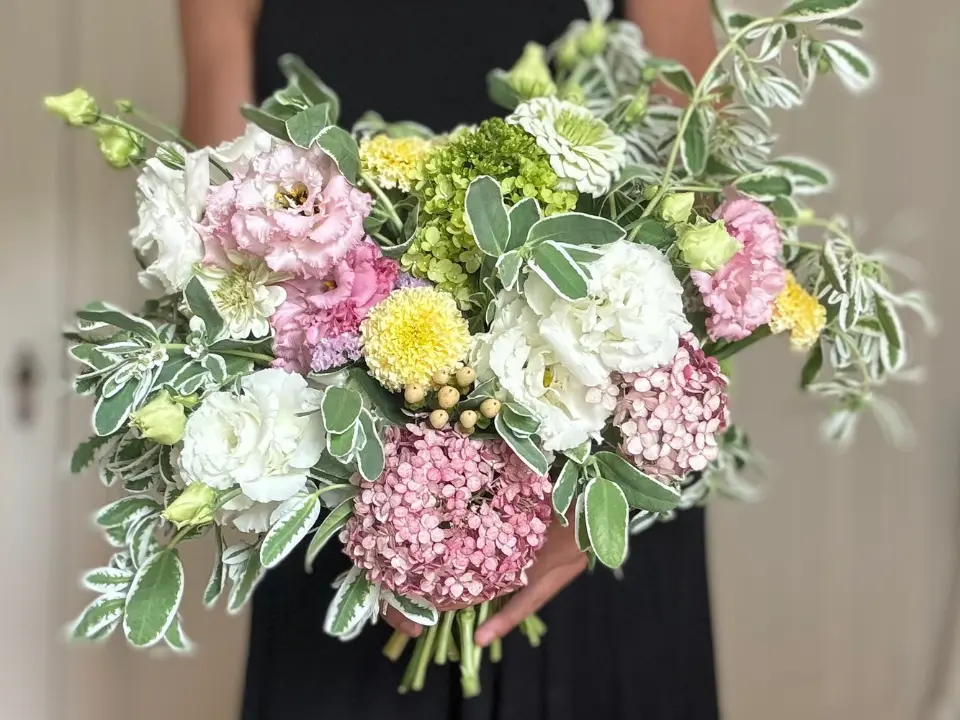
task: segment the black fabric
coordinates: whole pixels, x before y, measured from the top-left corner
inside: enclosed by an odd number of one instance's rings
[[[483,667],[483,695],[467,702],[461,698],[456,666],[430,667],[425,691],[401,697],[396,692],[405,665],[390,663],[380,652],[391,630],[383,624],[365,630],[358,639],[344,644],[323,634],[323,617],[333,592],[329,583],[349,564],[335,541],[319,556],[312,576],[303,571],[303,547],[267,576],[255,595],[242,720],[627,720],[711,720],[718,717],[706,572],[703,512],[694,509],[633,539],[622,581],[603,568],[581,576],[540,613],[550,628],[541,647],[534,650],[518,632],[505,639],[503,663]],[[573,18],[584,16],[580,0],[334,0],[327,2],[265,0],[256,43],[257,92],[262,99],[284,83],[274,61],[284,52],[296,52],[343,98],[342,124],[349,125],[367,109],[376,109],[388,120],[415,119],[440,131],[500,113],[485,98],[485,74],[491,67],[509,67],[530,38],[546,43],[559,36]]]

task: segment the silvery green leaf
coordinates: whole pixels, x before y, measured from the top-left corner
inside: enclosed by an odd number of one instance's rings
[[[570,506],[577,494],[580,479],[581,469],[573,460],[567,460],[564,465],[554,485],[551,496],[553,508],[557,518],[561,525],[566,526],[568,522],[566,516]]]
[[[524,464],[539,475],[545,475],[549,468],[549,464],[542,451],[530,437],[521,436],[506,425],[502,418],[502,414],[498,414],[494,422],[496,430],[501,437]]]
[[[102,638],[101,632],[108,627],[111,631],[119,625],[123,616],[125,600],[124,596],[112,595],[106,595],[98,598],[85,608],[70,628],[70,636],[76,639],[86,639],[90,640]]]
[[[628,543],[628,532],[629,508],[623,492],[619,486],[602,477],[590,479],[584,490],[586,525],[591,547],[600,562],[611,568],[620,567],[626,558]]]
[[[191,314],[203,321],[205,337],[208,343],[213,343],[220,339],[224,329],[224,322],[208,290],[197,277],[193,277],[187,284],[184,290],[184,300]]]
[[[210,577],[204,591],[203,598],[204,605],[209,608],[214,606],[222,592],[226,578],[226,567],[223,561],[224,548],[223,550],[222,532],[219,526],[215,526],[216,549],[213,568],[212,568]]]
[[[727,14],[726,19],[726,24],[729,29],[735,31],[741,30],[758,19],[754,16],[738,12]]]
[[[266,568],[272,568],[279,564],[293,550],[312,528],[319,516],[320,510],[320,504],[316,495],[309,495],[296,501],[270,528],[263,540],[260,550],[261,563]]]
[[[788,196],[792,194],[793,188],[789,179],[785,176],[769,172],[763,172],[741,177],[734,182],[734,187],[742,193],[761,201],[770,201],[780,196]]]
[[[269,134],[285,142],[289,142],[290,140],[284,120],[268,113],[253,105],[246,104],[241,107],[241,114],[244,118]]]
[[[313,563],[326,543],[344,526],[353,511],[354,503],[353,499],[349,498],[338,505],[326,515],[317,530],[307,550],[305,558],[305,565],[307,572],[311,572]]]
[[[575,300],[585,297],[588,291],[588,279],[584,270],[570,256],[563,247],[552,241],[539,243],[534,249],[532,257],[527,266],[535,273],[560,296],[567,300]]]
[[[244,542],[241,542],[228,547],[223,551],[222,558],[225,565],[229,567],[244,565],[256,548]]]
[[[781,47],[786,37],[785,27],[780,24],[776,24],[767,28],[762,41],[760,50],[755,58],[757,62],[764,63],[771,61],[780,56]]]
[[[596,23],[605,23],[613,11],[613,0],[585,0],[590,20]]]
[[[170,649],[179,654],[190,654],[193,650],[193,645],[183,631],[179,613],[170,625],[164,636],[164,641]]]
[[[839,17],[850,13],[860,4],[861,0],[798,0],[789,5],[785,10],[780,13],[780,19],[795,22],[814,22]]]
[[[583,465],[590,456],[592,445],[592,440],[587,440],[580,445],[563,451],[562,453],[579,465]]]
[[[368,481],[376,480],[383,473],[385,466],[384,449],[380,433],[371,414],[366,409],[362,409],[358,420],[366,437],[366,441],[358,452],[357,463],[361,476]]]
[[[833,40],[823,44],[823,52],[829,60],[834,71],[847,88],[853,92],[860,92],[869,88],[875,79],[876,71],[872,62],[861,50],[847,40]]]
[[[503,418],[503,422],[520,437],[528,437],[535,434],[539,430],[540,424],[539,419],[534,416],[524,407],[514,403],[507,403],[502,406],[500,414]]]
[[[877,318],[884,332],[884,341],[881,345],[882,349],[881,358],[884,367],[892,373],[902,368],[906,360],[906,352],[903,329],[898,315],[893,305],[880,295],[876,295],[874,299]]]
[[[824,246],[822,256],[823,261],[822,266],[825,276],[830,285],[840,292],[846,294],[848,290],[842,268],[835,252],[833,241],[828,241]]]
[[[359,148],[357,143],[349,133],[339,127],[331,125],[322,130],[318,135],[316,141],[321,150],[335,162],[342,175],[351,183],[356,183],[360,171]]]
[[[83,587],[102,594],[123,594],[132,581],[134,573],[128,570],[108,567],[88,571],[82,578]]]
[[[369,618],[371,614],[376,612],[376,599],[378,594],[375,587],[367,580],[364,569],[351,567],[330,604],[325,617],[324,626],[325,632],[334,636],[341,637],[349,633]]]
[[[795,194],[802,195],[816,194],[832,188],[833,182],[833,176],[828,169],[807,158],[792,156],[777,158],[773,164],[789,177]]]
[[[505,249],[506,252],[519,249],[526,243],[530,230],[543,217],[538,201],[534,198],[525,198],[509,209],[510,237]]]
[[[358,423],[354,423],[347,431],[338,434],[328,433],[326,439],[328,453],[334,457],[343,460],[350,458],[360,444],[362,430]]]
[[[862,35],[864,28],[863,23],[855,19],[846,17],[837,17],[824,20],[819,23],[821,28],[827,28],[846,35],[857,37]]]
[[[675,508],[680,502],[680,493],[673,488],[650,477],[619,455],[606,451],[602,451],[593,455],[601,476],[615,484],[620,488],[631,507],[654,512],[666,512]]]
[[[356,423],[362,408],[362,398],[356,390],[335,386],[331,386],[325,392],[320,407],[322,419],[327,432],[338,434],[347,432]]]
[[[381,590],[381,594],[388,604],[405,617],[421,625],[429,627],[437,624],[439,617],[437,609],[430,603],[420,597],[405,596],[386,590]]]
[[[812,85],[817,73],[817,67],[818,57],[814,57],[814,46],[808,35],[803,35],[800,40],[797,46],[797,63],[800,75],[804,82],[804,87],[808,89]]]
[[[818,341],[811,350],[803,367],[801,373],[801,389],[807,389],[817,379],[822,367],[824,358],[823,355],[822,342]]]
[[[576,542],[578,547],[582,552],[586,552],[590,550],[590,542],[588,530],[586,524],[585,493],[580,493],[577,497],[575,508],[575,516],[574,521]]]
[[[264,570],[260,560],[260,553],[254,548],[250,548],[250,552],[246,555],[243,563],[230,565],[234,583],[229,598],[227,610],[231,614],[237,614],[249,600],[256,586],[262,578]],[[227,563],[226,552],[223,562]]]
[[[582,213],[572,212],[550,216],[536,222],[531,228],[526,243],[530,248],[548,241],[563,245],[585,245],[600,246],[616,242],[624,237],[625,231],[619,225],[608,219]]]
[[[330,125],[330,107],[324,103],[305,108],[286,120],[285,123],[287,134],[294,145],[304,149],[310,149],[318,138],[321,132]]]
[[[324,83],[303,61],[300,57],[292,54],[286,54],[279,57],[278,64],[286,79],[297,88],[310,103],[317,105],[324,104],[329,107],[330,123],[336,123],[340,113],[340,101],[337,93]]]
[[[506,252],[511,242],[511,220],[503,201],[500,185],[493,177],[481,176],[472,181],[467,189],[465,200],[465,219],[468,229],[473,235],[480,250],[486,255],[496,258]]]
[[[146,516],[133,522],[129,527],[126,536],[126,544],[130,551],[134,562],[138,567],[161,548],[156,538],[155,533],[160,524],[160,516],[155,514]]]
[[[99,510],[95,516],[95,522],[100,526],[105,528],[120,527],[127,527],[134,519],[144,517],[143,512],[157,514],[162,510],[159,504],[151,498],[143,496],[128,496],[111,503]]]
[[[71,473],[77,474],[83,471],[90,466],[99,455],[107,448],[104,447],[110,444],[113,438],[94,435],[78,445],[71,458],[70,469]]]
[[[681,158],[684,166],[693,178],[700,176],[705,171],[708,155],[708,124],[702,110],[696,109],[691,112],[688,123],[684,131],[681,146]]]
[[[523,261],[522,255],[515,251],[510,251],[499,257],[496,266],[500,280],[505,290],[512,290],[517,283]],[[493,307],[495,312],[497,307],[491,303],[488,307]]]
[[[159,342],[159,337],[153,325],[147,320],[137,317],[111,305],[101,302],[95,302],[89,304],[82,310],[77,313],[77,317],[83,320],[112,326],[136,336],[142,337],[152,341]]]
[[[183,568],[177,551],[162,549],[144,562],[133,579],[124,610],[123,627],[125,635],[132,645],[140,648],[152,646],[162,638],[176,617],[183,594],[184,584]]]

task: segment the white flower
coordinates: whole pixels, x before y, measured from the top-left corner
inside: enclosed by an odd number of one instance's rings
[[[199,278],[209,291],[216,307],[225,322],[230,338],[240,340],[250,337],[259,338],[270,334],[269,320],[286,298],[286,291],[277,284],[287,279],[291,276],[271,271],[262,259],[237,253],[228,253],[230,260],[236,263],[230,270],[215,266],[200,267],[196,271]]]
[[[203,258],[203,245],[194,224],[201,219],[210,184],[208,151],[200,150],[186,155],[185,170],[176,170],[166,166],[156,158],[148,159],[138,179],[138,203],[139,225],[131,231],[132,244],[149,264],[139,275],[141,284],[153,291],[168,294],[182,290],[192,276],[194,266]]]
[[[603,120],[595,116],[586,108],[551,96],[536,98],[518,106],[507,119],[508,123],[520,125],[525,131],[536,138],[538,144],[549,156],[552,169],[565,181],[561,188],[578,190],[596,197],[606,193],[626,161],[626,142],[613,132]]]
[[[539,317],[517,293],[502,292],[498,299],[499,311],[489,333],[476,337],[473,360],[480,382],[496,376],[502,386],[515,400],[535,413],[541,422],[539,433],[545,450],[558,451],[575,447],[590,438],[599,439],[610,413],[600,405],[587,402],[588,388],[566,369],[553,349],[538,332]]]
[[[235,140],[221,144],[213,152],[214,156],[229,170],[236,173],[247,169],[250,162],[256,157],[272,149],[274,142],[273,137],[254,124],[249,123],[243,135]]]
[[[299,415],[318,406],[323,393],[309,388],[304,377],[277,369],[269,369],[256,372],[242,379],[243,393],[217,392],[207,394],[187,422],[182,450],[177,461],[185,484],[197,482],[222,490],[239,486],[242,493],[227,510],[248,510],[255,516],[269,511],[256,504],[281,502],[290,498],[305,486],[309,469],[318,461],[324,448],[325,434],[319,415]],[[252,516],[250,523],[255,524],[257,518]]]
[[[680,336],[691,328],[683,313],[682,288],[666,258],[654,248],[623,240],[601,248],[603,255],[591,264],[587,296],[573,302],[559,297],[538,275],[531,274],[526,278],[523,291],[529,304],[539,316],[539,332],[565,367],[585,385],[598,386],[604,383],[612,372],[643,372],[670,362],[678,349]]]

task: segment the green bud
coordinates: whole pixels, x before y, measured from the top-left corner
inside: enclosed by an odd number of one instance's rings
[[[583,105],[585,101],[585,93],[583,87],[577,83],[572,81],[567,81],[561,88],[559,94],[560,99],[579,105]]]
[[[141,158],[144,148],[142,137],[131,132],[124,128],[109,124],[99,124],[92,127],[93,132],[97,135],[99,148],[106,161],[115,168],[122,169],[134,163]]]
[[[174,400],[168,391],[162,390],[138,410],[131,414],[130,419],[131,424],[140,430],[142,437],[163,445],[175,445],[183,438],[185,429],[186,419],[184,405]]]
[[[660,189],[660,186],[651,184],[644,187],[643,194],[643,199],[649,201],[653,199],[658,193]]]
[[[693,208],[695,197],[694,192],[686,192],[667,195],[659,202],[658,211],[661,219],[670,224],[685,223],[688,219]]]
[[[196,393],[186,396],[177,395],[172,397],[172,400],[188,409],[194,408],[199,402],[199,396]]]
[[[568,35],[568,37],[563,41],[558,49],[556,57],[556,63],[559,68],[565,70],[569,70],[576,66],[580,59],[579,41],[577,36],[573,35]]]
[[[197,482],[188,486],[162,513],[162,517],[180,529],[188,526],[197,527],[211,523],[214,518],[214,508],[218,495],[217,490],[202,483]]]
[[[99,108],[93,97],[85,89],[77,88],[69,93],[58,96],[49,96],[45,98],[44,103],[46,108],[60,117],[72,126],[90,125],[96,123],[99,117]]]
[[[728,234],[723,221],[711,222],[698,217],[696,225],[684,223],[677,226],[677,247],[684,262],[693,269],[708,272],[714,272],[724,265],[739,249],[739,242]]]
[[[637,91],[633,99],[625,112],[625,120],[630,123],[636,123],[643,119],[646,114],[649,100],[650,88],[648,85],[642,85]]]
[[[123,99],[115,101],[116,107],[121,114],[129,114],[133,112],[135,107],[132,101]]]
[[[600,54],[605,50],[607,41],[608,33],[606,26],[602,23],[598,22],[592,22],[589,27],[579,38],[579,45],[581,50],[586,56],[591,57]]]
[[[557,90],[547,63],[544,47],[536,43],[528,43],[525,47],[522,55],[507,74],[507,80],[512,89],[524,100],[554,94]]]

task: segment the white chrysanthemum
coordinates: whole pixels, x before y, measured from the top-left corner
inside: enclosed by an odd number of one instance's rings
[[[139,275],[141,285],[153,291],[168,294],[182,290],[192,276],[194,266],[203,258],[203,245],[195,226],[202,216],[205,200],[210,188],[209,155],[205,149],[186,155],[185,170],[176,170],[166,166],[156,158],[148,159],[138,179],[138,205],[139,225],[131,231],[132,244],[149,265]]]
[[[606,193],[626,161],[626,142],[613,132],[603,120],[595,116],[586,108],[551,96],[536,98],[518,106],[507,119],[508,123],[520,125],[525,131],[536,138],[538,144],[549,156],[552,169],[565,182],[561,189],[575,189],[596,197]]]
[[[271,331],[269,320],[286,298],[286,291],[278,285],[290,276],[271,271],[261,259],[250,256],[237,255],[229,258],[237,263],[230,270],[214,266],[201,267],[197,269],[197,275],[210,292],[213,302],[225,322],[229,338],[241,340],[251,336],[255,338],[266,337]]]
[[[677,352],[680,336],[691,328],[683,313],[682,288],[666,258],[655,248],[623,240],[601,248],[603,255],[591,264],[587,296],[573,302],[559,296],[538,275],[530,274],[524,283],[524,294],[529,304],[539,316],[539,332],[552,348],[561,363],[585,385],[596,386],[603,384],[613,372],[643,372],[670,362]]]
[[[545,450],[559,451],[576,447],[590,438],[599,439],[610,413],[600,405],[587,402],[588,388],[563,366],[559,357],[538,331],[539,317],[518,294],[503,291],[498,299],[499,310],[488,334],[476,336],[473,361],[480,381],[496,377],[502,387],[515,400],[535,413],[541,423],[539,433]]]
[[[182,479],[187,485],[198,482],[223,491],[238,486],[241,493],[226,510],[245,511],[250,523],[245,529],[251,529],[278,504],[293,496],[305,486],[309,470],[319,459],[324,448],[325,434],[319,414],[301,415],[318,406],[323,394],[308,387],[305,378],[279,369],[269,369],[256,372],[242,379],[242,394],[219,392],[207,394],[188,420],[178,463]]]

